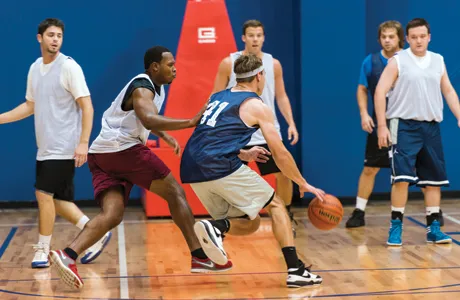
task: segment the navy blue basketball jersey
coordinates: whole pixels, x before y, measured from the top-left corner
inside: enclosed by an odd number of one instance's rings
[[[248,127],[241,119],[239,113],[240,105],[248,98],[260,98],[255,92],[233,92],[229,89],[211,95],[208,107],[187,143],[182,156],[180,170],[181,181],[184,183],[194,183],[214,180],[222,178],[231,174],[241,167],[242,162],[238,156],[241,150],[250,140],[253,133],[257,131],[258,127]]]

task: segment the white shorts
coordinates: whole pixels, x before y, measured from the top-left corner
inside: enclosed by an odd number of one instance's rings
[[[261,210],[273,199],[275,191],[262,177],[250,168],[243,164],[236,172],[217,180],[190,184],[192,188],[210,215],[215,219],[221,219],[235,217],[242,217],[246,215],[252,220],[256,218]]]

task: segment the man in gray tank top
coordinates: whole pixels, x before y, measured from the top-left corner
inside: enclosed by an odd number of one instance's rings
[[[221,61],[215,80],[213,94],[222,90],[233,87],[236,83],[233,67],[234,61],[242,54],[253,53],[262,59],[266,74],[266,81],[263,93],[261,97],[265,104],[271,108],[275,116],[275,126],[281,138],[280,126],[276,117],[275,100],[280,110],[288,125],[288,138],[293,146],[298,142],[299,136],[293,116],[290,102],[285,90],[281,63],[270,54],[262,52],[262,48],[265,37],[263,24],[257,20],[248,20],[243,24],[242,39],[245,44],[245,50],[236,52],[225,58]],[[282,173],[271,156],[269,150],[268,145],[259,129],[252,137],[245,150],[251,149],[259,151],[260,155],[256,162],[262,176],[270,174],[274,174],[276,178],[276,193],[284,202],[291,218],[293,222],[293,215],[290,211],[293,193],[293,185],[291,180]],[[293,226],[294,235],[295,230]]]
[[[390,154],[392,170],[392,193],[391,200],[392,204],[391,223],[387,244],[391,246],[402,246],[402,226],[404,210],[408,195],[408,186],[415,184],[426,189],[424,194],[426,207],[427,234],[426,239],[428,243],[451,243],[451,238],[440,230],[440,212],[441,186],[448,186],[449,182],[447,178],[439,123],[443,120],[443,94],[449,107],[457,119],[460,128],[460,107],[458,97],[449,79],[442,55],[427,50],[430,39],[430,27],[427,21],[418,17],[409,22],[405,29],[410,48],[400,52],[394,58],[390,60],[380,79],[375,92],[375,100],[378,128],[379,147],[391,146]],[[385,97],[389,93],[388,107],[386,110]],[[387,126],[387,119],[390,120],[390,131]]]
[[[27,101],[10,111],[0,115],[0,124],[18,121],[34,114],[35,120],[35,132],[38,148],[36,166],[36,195],[39,211],[39,242],[34,247],[35,253],[32,263],[32,268],[45,268],[49,266],[48,257],[56,213],[72,223],[82,230],[90,219],[83,214],[73,202],[74,196],[74,175],[75,167],[81,167],[87,160],[88,147],[93,118],[93,109],[89,91],[81,67],[71,58],[59,52],[63,41],[64,26],[63,22],[57,19],[46,19],[39,24],[37,38],[40,45],[42,56],[32,64],[28,73],[26,99]],[[111,233],[107,232],[102,238],[89,248],[81,260],[82,263],[89,263],[97,257],[105,247],[110,239]]]

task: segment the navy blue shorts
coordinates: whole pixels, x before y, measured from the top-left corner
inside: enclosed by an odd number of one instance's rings
[[[449,186],[449,182],[447,178],[445,163],[442,145],[440,127],[439,122],[429,122],[412,120],[392,119],[390,125],[391,138],[393,143],[390,153],[391,166],[392,170],[392,183],[399,182],[408,182],[422,187],[429,186]]]

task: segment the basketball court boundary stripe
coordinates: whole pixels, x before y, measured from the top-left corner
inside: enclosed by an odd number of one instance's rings
[[[127,220],[122,222],[126,225],[135,224],[162,224],[169,223],[173,222],[172,219],[148,219],[146,220]],[[37,223],[9,223],[7,224],[0,224],[0,227],[38,227]],[[388,218],[389,214],[366,214],[367,217],[378,218]],[[414,214],[406,214],[403,216],[410,217],[408,216],[415,217],[422,217],[427,214],[421,213],[416,213]],[[56,222],[55,225],[60,226],[75,226],[68,222]],[[298,220],[308,220],[308,217],[304,216],[294,217]],[[450,216],[455,215],[460,215],[460,212],[455,212],[453,213],[449,213]],[[196,217],[197,220],[207,219],[204,217]],[[269,219],[269,217],[264,217],[263,220]],[[445,213],[442,214],[445,215]]]
[[[9,245],[15,234],[18,228],[19,227],[12,227],[8,235],[3,243],[0,248],[0,260]]]
[[[261,272],[257,273],[212,273],[194,274],[190,274],[146,275],[120,276],[86,277],[82,277],[83,280],[99,279],[118,279],[122,278],[131,279],[162,278],[179,277],[196,277],[223,276],[236,276],[259,275],[269,275],[284,274],[287,272]],[[386,268],[364,269],[366,268],[358,269],[338,269],[316,270],[311,270],[317,273],[325,273],[348,272],[355,272],[396,271],[412,271],[435,270],[451,270],[460,269],[460,266],[448,266],[444,267],[436,267],[420,268],[416,267],[408,268]],[[48,280],[51,281],[57,281],[61,278],[50,278],[48,279],[0,279],[0,283],[13,282],[31,282]]]
[[[123,221],[117,226],[118,236],[118,243],[119,261],[120,295],[120,299],[129,299],[129,289],[127,269],[126,254],[125,234],[124,225]]]
[[[395,295],[431,294],[438,293],[460,293],[460,290],[438,291],[432,291],[430,290],[448,288],[460,286],[460,283],[447,285],[420,288],[416,288],[399,290],[394,290],[371,292],[366,292],[342,294],[311,295],[299,295],[300,297],[317,298],[325,298],[348,297],[376,296]],[[103,300],[101,299],[110,300],[120,300],[120,298],[77,297],[67,296],[58,296],[35,294],[11,291],[3,289],[0,289],[0,293],[5,293],[17,295],[36,297],[44,297],[60,299],[64,299]],[[138,300],[158,300],[162,299],[177,300],[191,300],[191,298],[165,298],[161,296],[156,298],[135,298]],[[283,299],[292,299],[298,297],[286,296],[288,297],[280,296],[275,297],[251,298],[255,300],[270,299],[282,300]],[[248,298],[219,298],[219,300],[244,300]],[[215,298],[200,298],[203,300],[217,299]],[[293,292],[297,291],[302,289],[292,289]],[[315,290],[309,290],[313,293]]]
[[[460,220],[457,219],[451,216],[449,215],[451,214],[447,214],[443,213],[443,216],[449,220],[459,225],[460,225]]]
[[[426,228],[426,225],[421,222],[417,220],[412,217],[407,217],[407,219],[419,226],[425,228]],[[460,241],[457,240],[451,237],[453,243],[457,244],[455,245],[460,245]]]

